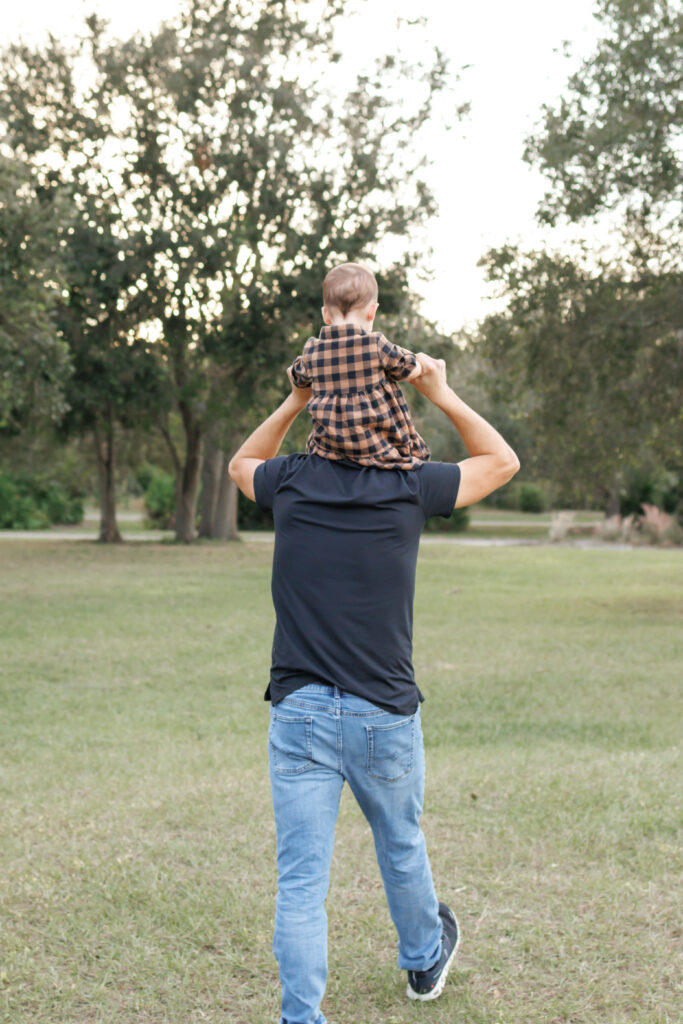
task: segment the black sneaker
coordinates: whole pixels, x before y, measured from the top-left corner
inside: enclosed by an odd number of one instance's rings
[[[408,971],[408,979],[407,996],[414,1000],[426,1001],[436,999],[441,993],[444,987],[449,968],[453,960],[458,947],[460,938],[458,924],[454,914],[445,904],[439,903],[439,915],[443,924],[442,944],[439,958],[431,968],[425,971]]]

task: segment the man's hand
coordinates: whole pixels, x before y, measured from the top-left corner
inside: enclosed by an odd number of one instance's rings
[[[438,403],[438,398],[443,396],[448,387],[446,377],[446,367],[444,359],[436,359],[422,352],[416,355],[422,368],[421,375],[410,380],[412,385],[434,403]]]
[[[292,371],[292,366],[290,365],[286,370],[291,389],[292,395],[295,400],[298,404],[300,408],[304,408],[307,403],[312,396],[312,387],[300,388],[294,382]]]

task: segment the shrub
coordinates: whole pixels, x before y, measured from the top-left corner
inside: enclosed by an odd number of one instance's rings
[[[144,504],[148,519],[151,524],[159,528],[166,529],[172,528],[174,524],[175,506],[175,481],[173,476],[158,468],[154,468],[144,496]]]
[[[36,530],[49,528],[50,521],[46,512],[38,506],[32,497],[27,495],[18,496],[14,511],[14,520],[11,528],[21,530]]]
[[[545,497],[541,488],[535,484],[528,483],[524,484],[520,484],[518,493],[519,509],[524,512],[536,513],[540,513],[544,511],[546,506]]]
[[[156,467],[145,461],[141,465],[135,474],[134,479],[140,489],[139,493],[142,495],[146,492],[155,476],[162,471]]]
[[[83,502],[79,497],[70,498],[67,504],[64,516],[59,522],[65,525],[78,525],[84,520],[84,507]]]
[[[654,473],[647,469],[638,469],[630,471],[624,488],[620,494],[620,512],[623,517],[632,514],[641,515],[643,503],[652,503],[656,500],[658,483]]]
[[[54,523],[65,524],[77,524],[83,520],[83,505],[80,498],[69,496],[65,489],[53,481],[45,483],[44,478],[5,474],[0,474],[0,528],[9,529],[44,529]]]
[[[676,517],[679,524],[683,528],[683,473],[679,474],[671,473],[667,477],[662,494],[661,508],[667,513]]]
[[[18,496],[16,486],[10,477],[6,474],[2,473],[0,476],[0,528],[5,529],[9,529],[13,528],[16,507]]]
[[[491,506],[505,510],[519,510],[519,483],[516,481],[507,484],[495,491],[485,499]]]
[[[247,498],[242,492],[238,492],[238,510],[237,517],[239,530],[273,530],[274,524],[272,513],[270,510],[261,510],[258,505]]]
[[[440,517],[434,517],[428,520],[425,527],[426,532],[448,532],[455,533],[464,532],[467,528],[469,524],[469,514],[468,509],[463,507],[455,509],[451,516],[447,519]]]

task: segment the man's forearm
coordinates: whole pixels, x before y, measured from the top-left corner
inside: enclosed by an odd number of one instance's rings
[[[276,456],[289,428],[303,407],[302,403],[291,392],[277,409],[246,439],[231,460],[231,466],[241,459],[257,459],[265,461]]]
[[[456,507],[474,504],[510,480],[519,469],[519,461],[513,450],[494,427],[459,398],[446,382],[445,360],[436,360],[421,352],[419,358],[424,367],[424,374],[413,381],[413,386],[445,413],[460,435],[469,454],[469,458],[460,462],[460,481],[456,503]]]
[[[254,485],[255,472],[261,463],[276,456],[288,430],[298,414],[305,406],[307,399],[310,395],[310,389],[303,389],[297,392],[292,391],[276,410],[246,439],[230,461],[229,468],[230,477],[249,499],[255,500]]]

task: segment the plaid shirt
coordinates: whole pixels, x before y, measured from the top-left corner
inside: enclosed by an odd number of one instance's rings
[[[310,338],[292,366],[292,376],[296,387],[313,387],[313,396],[306,405],[313,419],[313,429],[307,441],[307,451],[332,460],[349,459],[362,465],[389,468],[413,469],[429,458],[431,452],[416,430],[398,382],[408,377],[416,365],[416,357],[409,351],[391,343],[379,332],[370,333],[351,324],[323,326],[319,338]]]

